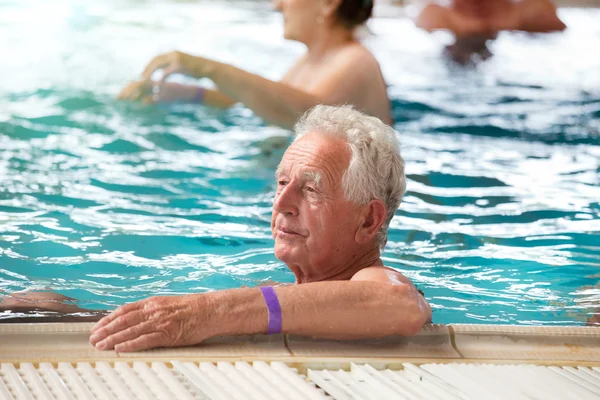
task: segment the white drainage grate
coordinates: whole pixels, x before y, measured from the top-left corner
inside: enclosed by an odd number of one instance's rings
[[[198,363],[174,361],[167,364],[160,362],[135,362],[131,363],[119,362],[112,363],[96,361],[95,365],[85,362],[75,364],[67,363],[60,363],[56,366],[49,363],[40,363],[37,369],[32,363],[23,363],[17,368],[11,363],[0,363],[0,400],[11,399],[113,399],[126,400],[175,399],[179,400],[206,399],[323,399],[327,397],[323,391],[283,363],[248,362],[220,362],[216,364],[206,362]]]
[[[600,368],[574,367],[546,367],[531,365],[460,364],[455,363],[414,365],[407,363],[399,370],[378,370],[369,365],[351,365],[350,371],[325,369],[319,370],[308,369],[308,378],[281,362],[238,362],[198,363],[173,361],[169,363],[157,362],[115,362],[77,363],[41,364],[22,363],[17,367],[11,363],[0,363],[0,399],[141,399],[255,399],[339,399],[458,399],[600,399]]]
[[[308,377],[320,387],[336,399],[464,399],[512,399],[582,399],[598,400],[600,396],[600,368],[547,367],[528,365],[458,364],[424,364],[419,367],[407,363],[398,371],[387,370],[379,371],[368,365],[351,365],[351,371],[308,370]]]

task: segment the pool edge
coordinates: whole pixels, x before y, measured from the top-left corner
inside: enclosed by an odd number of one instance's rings
[[[350,341],[339,341],[316,339],[291,335],[260,335],[213,338],[197,346],[130,353],[119,353],[112,351],[98,351],[88,344],[88,333],[94,323],[86,322],[67,323],[24,323],[0,324],[0,362],[19,363],[102,361],[153,361],[157,360],[232,361],[281,361],[292,364],[333,364],[343,366],[353,362],[365,362],[389,365],[405,362],[421,363],[435,361],[440,362],[533,363],[543,365],[600,365],[600,327],[551,327],[496,325],[453,324],[445,325],[428,325],[415,337],[391,337]]]

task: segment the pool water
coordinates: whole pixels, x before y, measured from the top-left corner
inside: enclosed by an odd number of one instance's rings
[[[181,2],[4,0],[0,2],[0,178],[0,294],[27,289],[53,290],[78,299],[82,307],[105,309],[153,295],[170,295],[255,285],[268,280],[291,282],[294,276],[273,255],[269,221],[274,186],[273,173],[283,151],[272,148],[273,142],[287,142],[285,130],[266,126],[242,106],[223,112],[187,105],[148,107],[113,100],[124,83],[136,78],[153,55],[176,49],[226,61],[273,79],[279,78],[304,48],[282,39],[282,20],[268,2]],[[479,65],[459,68],[440,56],[450,37],[442,33],[430,35],[417,30],[408,19],[379,17],[371,21],[366,43],[379,58],[386,78],[407,169],[408,191],[391,225],[384,261],[412,279],[432,303],[435,323],[462,322],[559,325],[583,323],[600,303],[600,51],[600,10],[564,9],[560,14],[570,28],[565,33],[540,36],[502,33],[492,46],[493,58]]]

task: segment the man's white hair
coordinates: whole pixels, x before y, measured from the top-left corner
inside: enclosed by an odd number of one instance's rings
[[[331,106],[319,105],[306,112],[295,125],[296,140],[310,132],[317,132],[346,140],[351,151],[350,163],[342,178],[342,186],[346,200],[360,205],[365,204],[374,199],[379,199],[386,205],[387,213],[385,221],[377,234],[378,245],[383,249],[387,241],[387,230],[392,219],[401,202],[406,186],[404,167],[404,161],[401,156],[399,143],[394,130],[376,117],[369,116],[356,110],[351,106]]]

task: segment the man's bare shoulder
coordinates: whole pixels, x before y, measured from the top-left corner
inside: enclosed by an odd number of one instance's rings
[[[416,23],[418,27],[430,32],[434,30],[443,29],[451,29],[448,19],[448,17],[451,12],[448,8],[441,6],[437,4],[429,4],[424,7],[417,18]]]
[[[410,280],[399,272],[391,268],[383,266],[371,266],[358,271],[351,279],[351,281],[365,281],[386,283],[405,288],[415,296],[427,316],[426,321],[431,322],[432,318],[432,311],[430,306],[425,297],[423,292],[418,289]]]
[[[545,11],[556,11],[556,6],[551,1],[547,0],[521,0],[517,4],[519,11],[538,11],[536,12]]]
[[[382,266],[372,266],[360,270],[350,279],[353,281],[366,281],[383,282],[393,284],[408,284],[412,285],[409,279],[403,275],[398,271],[388,267]]]
[[[518,30],[521,30],[535,33],[536,32],[544,32],[561,31],[567,27],[558,17],[556,7],[552,1],[548,0],[523,0],[518,3],[519,25]]]

